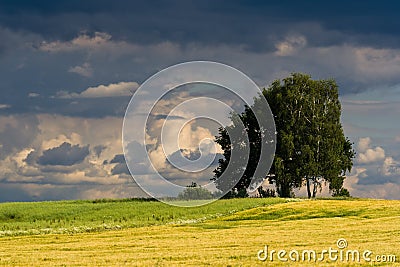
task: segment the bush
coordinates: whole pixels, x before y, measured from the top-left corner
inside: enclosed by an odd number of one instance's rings
[[[339,191],[335,191],[332,196],[335,197],[350,197],[350,195],[349,191],[345,188],[342,187]]]
[[[199,186],[195,183],[192,183],[192,185],[186,187],[186,189],[178,195],[178,199],[183,200],[200,200],[211,199],[213,198],[213,194],[208,190]]]
[[[237,189],[233,189],[233,190],[227,192],[222,198],[224,199],[241,198],[245,198],[249,196],[246,189],[243,188],[238,191]]]
[[[265,191],[264,188],[261,186],[257,189],[259,197],[261,198],[276,197],[276,194],[274,189],[269,189],[268,187]]]

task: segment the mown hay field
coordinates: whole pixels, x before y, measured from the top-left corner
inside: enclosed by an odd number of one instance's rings
[[[33,266],[292,266],[400,266],[400,201],[355,199],[337,200],[330,199],[312,200],[270,198],[272,199],[245,199],[219,200],[209,205],[193,208],[182,208],[169,206],[160,202],[127,200],[111,201],[75,201],[28,203],[5,203],[0,205],[0,265]],[[330,260],[326,253],[321,261],[321,252],[330,248],[337,250],[337,260]],[[312,250],[318,253],[315,259],[302,258],[302,252]],[[345,248],[339,250],[337,242],[341,238],[348,242]],[[264,262],[257,258],[257,254],[263,258],[266,245],[268,257]],[[366,251],[370,251],[367,261],[361,256]],[[279,251],[287,252],[280,260],[277,256]],[[358,251],[360,255],[360,262],[356,256],[353,251]],[[270,254],[272,250],[276,251],[271,261]],[[296,251],[300,255],[297,260]]]

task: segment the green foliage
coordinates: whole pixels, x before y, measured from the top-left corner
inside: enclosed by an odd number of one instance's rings
[[[186,188],[183,192],[179,193],[178,198],[180,200],[201,200],[212,199],[213,197],[213,193],[208,190],[202,187],[197,185],[196,183],[192,182],[192,184],[186,187]]]
[[[248,188],[260,157],[261,135],[273,134],[261,131],[253,112],[258,112],[259,98],[265,97],[269,104],[274,117],[276,128],[276,150],[274,160],[268,176],[269,181],[276,185],[277,193],[282,197],[294,197],[293,189],[307,185],[308,197],[315,197],[318,190],[324,183],[328,183],[333,196],[345,192],[342,187],[346,172],[351,170],[355,153],[352,147],[352,143],[345,137],[340,120],[341,112],[341,107],[338,96],[338,86],[334,80],[312,80],[310,76],[299,73],[295,73],[281,81],[274,81],[271,86],[263,91],[263,96],[256,98],[252,108],[246,107],[243,113],[232,118],[233,125],[220,130],[220,134],[216,139],[224,151],[225,158],[220,160],[214,179],[218,188],[222,187],[217,180],[224,172],[229,163],[232,146],[237,145],[230,143],[228,132],[238,124],[235,120],[240,119],[245,126],[250,144],[250,158],[243,175],[239,181],[234,187],[235,192]]]
[[[239,190],[238,191],[236,195],[237,198],[244,198],[249,196],[246,189],[244,188],[243,188]]]
[[[265,191],[261,185],[260,188],[259,186],[257,190],[258,192],[258,196],[261,198],[263,198],[276,197],[275,190],[267,188]]]
[[[345,188],[340,188],[339,190],[335,190],[332,195],[334,197],[350,197],[350,195],[349,191]]]
[[[296,73],[281,81],[275,81],[270,88],[264,90],[264,94],[271,107],[275,120],[277,131],[277,145],[275,161],[272,170],[275,176],[270,178],[277,185],[278,193],[282,196],[289,196],[287,188],[298,187],[306,184],[309,197],[315,197],[318,189],[322,188],[322,183],[327,182],[331,191],[335,194],[342,188],[345,172],[351,170],[355,154],[351,143],[344,135],[340,120],[341,108],[338,96],[338,87],[334,80],[313,80],[307,75]]]
[[[254,103],[251,107],[245,106],[244,112],[240,114],[231,114],[232,125],[219,129],[219,136],[216,137],[216,142],[222,147],[224,158],[219,160],[219,166],[214,171],[214,177],[210,180],[213,180],[219,190],[226,192],[230,189],[232,190],[226,194],[226,197],[248,197],[247,189],[251,186],[261,183],[265,179],[266,171],[258,171],[265,174],[261,177],[257,177],[256,170],[261,157],[261,149],[268,154],[268,151],[272,151],[275,144],[271,141],[266,140],[273,140],[275,133],[270,129],[260,128],[257,119],[264,121],[266,125],[273,125],[273,117],[266,114],[265,100],[260,102],[261,96],[254,99]],[[235,162],[231,157],[231,153],[236,150],[237,155],[241,155]],[[218,179],[223,175],[226,177],[238,177],[240,178],[237,182],[233,179]],[[232,169],[227,174],[227,169],[229,164],[236,167]],[[230,134],[234,133],[236,138],[232,141]],[[244,155],[248,155],[248,161],[244,161]],[[250,183],[255,180],[255,184]],[[270,160],[272,163],[272,154]],[[257,118],[254,113],[257,113]]]
[[[246,189],[244,188],[238,190],[236,189],[232,190],[227,193],[223,196],[223,199],[241,198],[245,198],[249,196]]]

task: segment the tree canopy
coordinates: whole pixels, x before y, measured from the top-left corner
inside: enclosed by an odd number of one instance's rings
[[[200,200],[211,199],[213,198],[213,194],[205,188],[201,187],[201,186],[194,182],[192,182],[192,184],[187,186],[183,192],[179,193],[178,198],[178,199],[183,200]]]
[[[277,193],[282,197],[288,197],[293,196],[293,188],[307,187],[308,197],[315,197],[318,190],[322,188],[322,184],[329,184],[329,189],[334,196],[350,194],[342,187],[346,171],[351,171],[355,154],[350,141],[344,135],[343,129],[340,121],[341,111],[337,84],[333,79],[327,80],[312,80],[309,75],[295,73],[285,79],[274,81],[270,87],[263,90],[263,94],[258,97],[265,97],[272,111],[276,128],[276,133],[265,133],[259,127],[254,114],[259,110],[257,106],[259,102],[257,97],[252,107],[246,107],[242,114],[232,116],[232,121],[240,119],[244,126],[249,140],[250,155],[244,173],[237,184],[232,188],[235,193],[248,189],[260,156],[259,148],[262,134],[276,134],[276,149],[272,166],[267,176],[259,178],[267,179],[276,186]],[[221,128],[216,141],[223,149],[225,158],[220,160],[213,179],[216,183],[217,188],[221,187],[217,179],[224,171],[229,162],[231,150],[235,145],[231,143],[228,132],[233,129]],[[233,123],[231,128],[235,128],[238,123]]]

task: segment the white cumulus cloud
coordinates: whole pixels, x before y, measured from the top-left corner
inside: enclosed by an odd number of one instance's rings
[[[63,91],[58,92],[57,95],[58,98],[89,98],[110,97],[127,96],[131,96],[135,90],[139,87],[139,84],[135,82],[121,82],[117,83],[114,83],[106,85],[101,85],[94,87],[90,87],[80,93],[71,93]]]
[[[378,146],[374,148],[370,148],[371,139],[368,137],[364,138],[360,138],[358,145],[358,148],[359,152],[357,158],[357,162],[361,164],[366,164],[375,162],[382,161],[385,159],[385,153],[384,149]]]
[[[399,176],[400,174],[400,162],[397,161],[392,158],[394,157],[386,157],[384,161],[381,170],[382,175],[389,176]]]
[[[90,64],[86,62],[81,66],[76,66],[69,68],[68,72],[75,73],[82,76],[87,77],[91,77],[93,74],[93,70]]]
[[[305,37],[300,35],[295,35],[297,36],[289,36],[283,41],[276,44],[275,46],[277,50],[276,50],[275,54],[279,56],[288,56],[293,54],[299,50],[300,49],[306,46],[307,42],[307,41]]]
[[[6,109],[12,107],[10,105],[4,104],[0,104],[0,109]]]
[[[28,97],[31,98],[35,98],[40,96],[40,94],[38,93],[32,92],[28,94]]]
[[[81,49],[91,49],[101,47],[106,45],[110,40],[112,36],[107,33],[99,32],[95,32],[94,36],[90,36],[85,33],[80,34],[79,36],[75,38],[70,41],[64,42],[59,41],[49,42],[44,42],[40,45],[39,49],[43,51],[52,52],[62,52],[75,51]]]
[[[371,138],[369,137],[363,137],[359,139],[358,146],[358,151],[361,152],[365,152],[369,147],[371,143]]]

